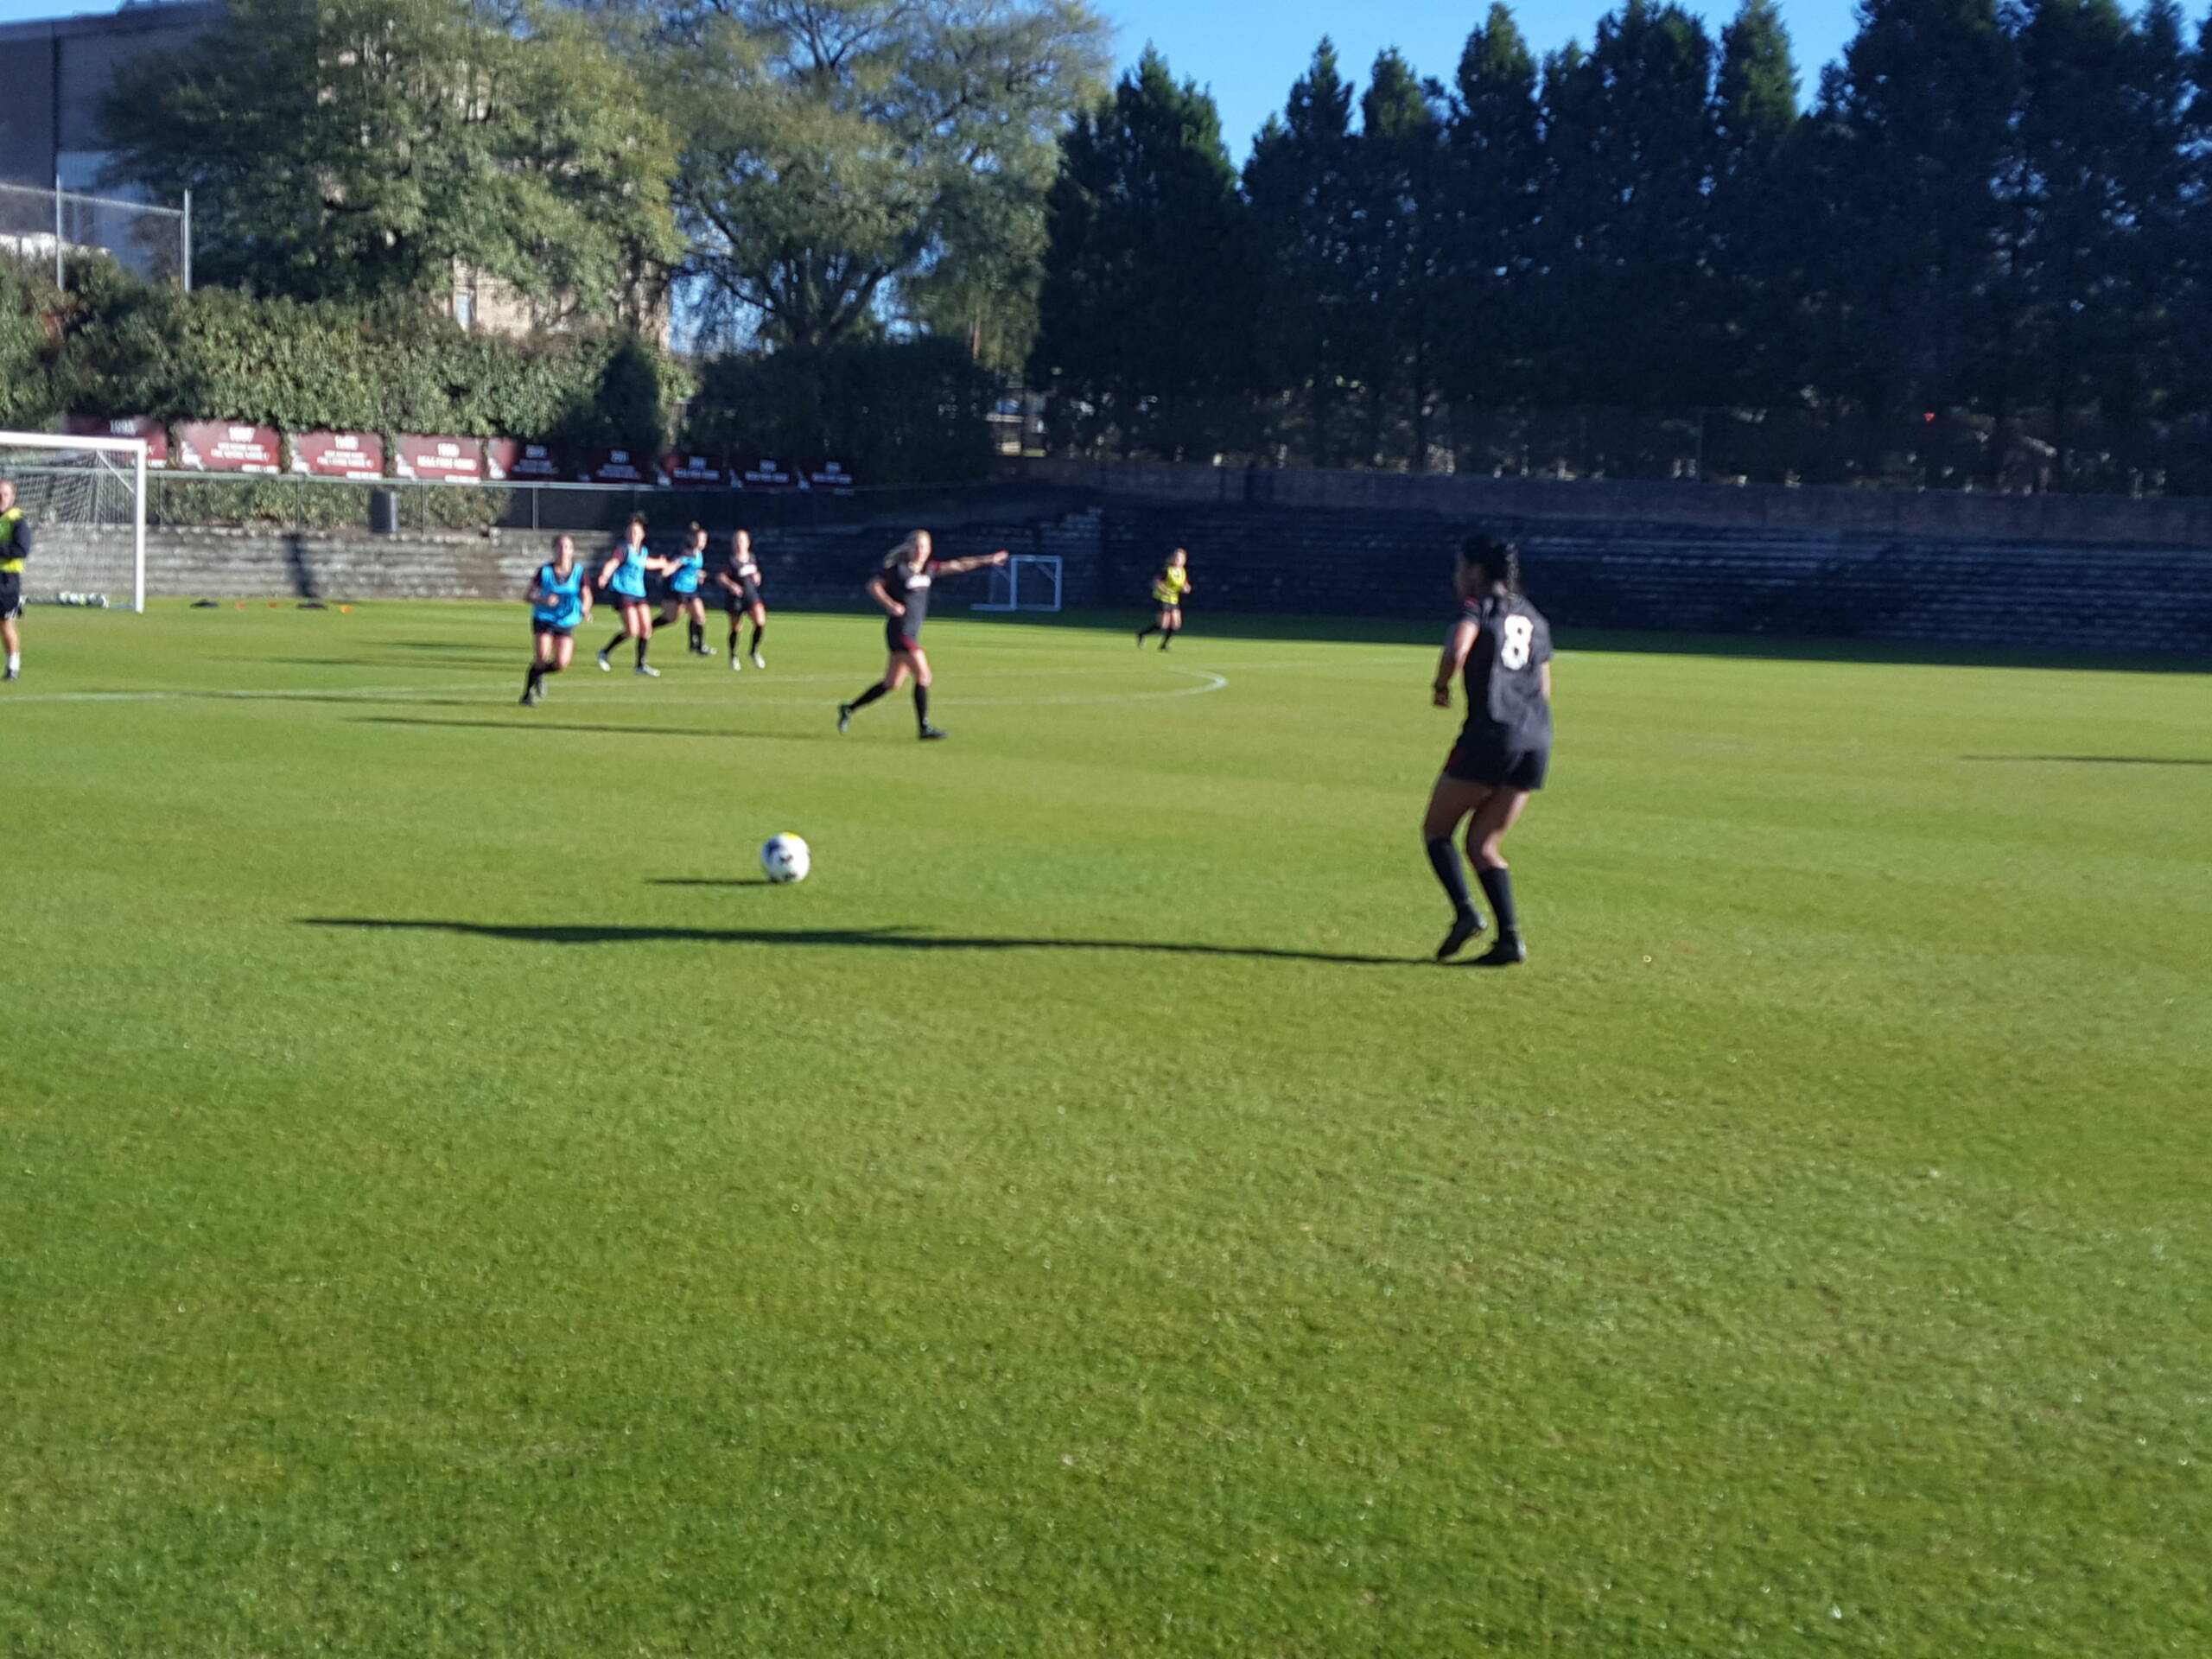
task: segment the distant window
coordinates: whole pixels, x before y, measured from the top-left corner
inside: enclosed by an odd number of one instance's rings
[[[463,327],[470,327],[474,325],[475,308],[475,297],[472,290],[456,289],[453,300],[453,314],[456,321]]]

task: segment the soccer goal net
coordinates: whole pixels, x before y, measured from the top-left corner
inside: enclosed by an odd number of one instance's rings
[[[22,591],[29,600],[143,610],[145,596],[146,443],[136,439],[55,436],[0,431],[0,478],[14,482],[17,507],[32,528],[32,549],[22,574]]]
[[[988,612],[1059,612],[1062,607],[1062,559],[1058,556],[1014,555],[1005,566],[993,567],[989,572],[991,587],[988,599],[972,605],[972,610]]]

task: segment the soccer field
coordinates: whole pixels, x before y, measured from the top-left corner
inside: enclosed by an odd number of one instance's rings
[[[930,627],[944,745],[917,744],[903,695],[836,735],[832,709],[880,670],[880,625],[861,616],[776,616],[766,674],[660,650],[658,683],[579,666],[519,709],[527,613],[485,605],[194,612],[168,601],[147,617],[34,611],[24,680],[0,695],[8,840],[0,931],[0,1652],[22,1656],[1180,1655],[2201,1655],[2212,1650],[2212,676],[1718,655],[1662,641],[1566,641],[1554,780],[1510,842],[1532,962],[1490,974],[1426,962],[1446,921],[1415,827],[1457,719],[1427,707],[1427,634],[1189,636],[1165,658],[1114,630],[944,619]],[[784,830],[812,842],[811,880],[766,886],[753,851]]]

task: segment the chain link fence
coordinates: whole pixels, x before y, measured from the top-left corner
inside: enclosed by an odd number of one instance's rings
[[[175,208],[73,192],[0,183],[0,252],[54,270],[59,283],[64,260],[104,255],[146,280],[177,283],[188,290],[191,285],[191,219],[188,196],[184,207]]]

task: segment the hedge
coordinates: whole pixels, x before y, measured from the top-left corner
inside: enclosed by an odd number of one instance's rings
[[[688,389],[675,361],[634,334],[598,330],[519,338],[472,332],[418,306],[260,300],[229,289],[181,289],[137,280],[106,261],[73,266],[66,295],[20,268],[0,266],[0,410],[11,425],[40,425],[63,413],[179,421],[217,419],[301,430],[321,429],[526,437],[575,448],[620,447],[654,454],[665,442],[669,409]]]

